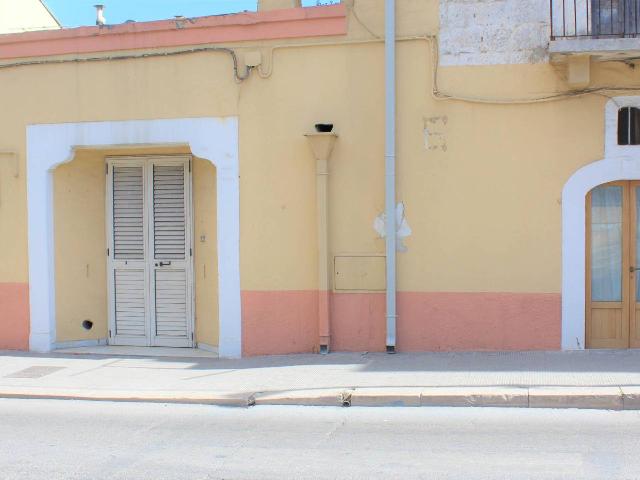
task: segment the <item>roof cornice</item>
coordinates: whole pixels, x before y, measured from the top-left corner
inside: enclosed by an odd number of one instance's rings
[[[67,29],[30,32],[0,35],[0,59],[7,59],[104,52],[208,44],[324,36],[346,35],[347,31],[346,5],[342,4],[257,12],[247,12],[235,14],[145,22],[138,22],[98,27],[82,27]]]

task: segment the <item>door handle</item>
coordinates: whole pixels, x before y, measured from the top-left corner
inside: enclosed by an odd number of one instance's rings
[[[639,271],[640,269],[640,267],[636,267],[632,266],[629,269],[630,273],[634,273],[635,271]]]
[[[156,263],[156,266],[160,266],[161,267],[165,266],[169,266],[173,263],[170,261],[161,261],[158,263]]]

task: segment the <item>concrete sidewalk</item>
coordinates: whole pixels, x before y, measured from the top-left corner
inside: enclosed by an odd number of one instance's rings
[[[0,397],[39,398],[195,403],[235,406],[270,405],[399,406],[480,406],[631,409],[640,409],[640,351],[585,351],[577,352],[422,353],[418,354],[345,353],[259,357],[236,360],[227,360],[204,357],[143,357],[54,353],[45,355],[16,352],[0,352]]]

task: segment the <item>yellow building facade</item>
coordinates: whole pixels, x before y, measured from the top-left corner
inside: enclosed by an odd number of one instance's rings
[[[111,344],[208,348],[224,356],[317,352],[323,345],[334,351],[384,351],[385,347],[385,169],[384,0],[347,0],[337,5],[302,8],[294,2],[264,2],[256,13],[0,36],[0,317],[0,348],[43,351],[77,345]],[[576,349],[613,345],[620,349],[635,346],[635,277],[626,274],[635,258],[635,180],[640,180],[640,165],[634,144],[620,145],[620,119],[640,105],[638,73],[624,45],[609,45],[605,54],[594,35],[555,35],[548,2],[536,2],[524,9],[514,0],[500,10],[491,2],[396,0],[397,141],[397,351]],[[334,124],[323,159],[317,156],[315,124]],[[324,158],[326,171],[316,169]]]

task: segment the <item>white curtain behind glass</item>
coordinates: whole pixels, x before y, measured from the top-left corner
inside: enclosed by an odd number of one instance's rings
[[[591,290],[592,301],[622,301],[622,186],[603,186],[592,190],[591,201]]]
[[[640,262],[640,222],[637,217],[635,220],[636,230],[636,244],[634,248],[636,249],[636,262],[639,262]],[[640,270],[635,270],[636,280],[636,302],[640,302]],[[636,216],[640,211],[640,187],[636,187],[635,191],[636,207]],[[640,266],[638,263],[636,263],[635,266],[636,267]]]

